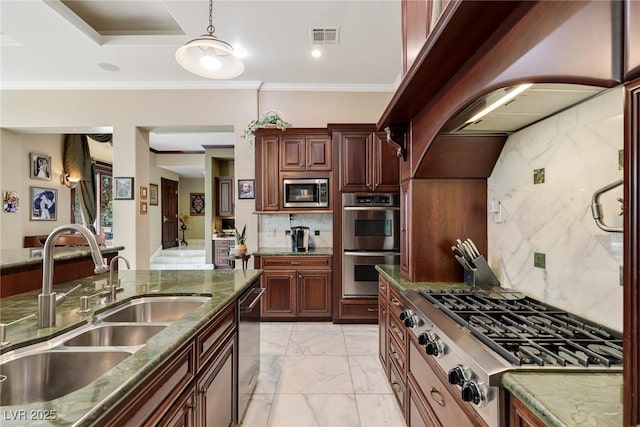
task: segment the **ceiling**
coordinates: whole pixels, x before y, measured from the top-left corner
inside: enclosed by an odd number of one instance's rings
[[[188,41],[208,32],[209,0],[0,0],[0,87],[4,89],[181,89],[189,88],[237,89],[393,91],[399,79],[401,43],[400,0],[285,0],[215,0],[213,4],[213,23],[217,37],[244,51],[245,73],[231,80],[212,80],[192,74],[180,67],[175,60],[175,50]],[[233,144],[233,134],[223,129],[180,128],[176,129],[150,128],[150,146],[157,151],[202,151],[204,146]],[[337,44],[319,44],[323,54],[320,58],[312,57],[312,29],[337,30]],[[202,176],[197,167],[186,175],[184,169],[177,166],[172,170],[184,176]]]

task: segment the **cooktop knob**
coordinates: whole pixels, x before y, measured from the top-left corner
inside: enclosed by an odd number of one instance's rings
[[[408,315],[404,320],[404,325],[409,328],[413,328],[417,325],[418,321],[418,320],[417,316],[413,315]]]
[[[404,321],[405,320],[413,314],[414,313],[410,310],[402,310],[399,315],[400,320]]]
[[[426,332],[422,332],[418,337],[418,341],[420,345],[425,345],[430,339],[430,337],[428,333]]]
[[[425,350],[427,354],[435,357],[438,358],[442,356],[444,352],[444,345],[441,340],[436,339],[432,339],[427,342],[425,346]]]
[[[448,375],[448,380],[450,384],[463,386],[466,380],[465,374],[463,369],[461,366],[457,366],[449,370]]]
[[[486,397],[481,388],[475,381],[466,381],[462,387],[461,394],[462,400],[468,402],[473,403],[475,406],[480,407],[484,405],[486,401]]]

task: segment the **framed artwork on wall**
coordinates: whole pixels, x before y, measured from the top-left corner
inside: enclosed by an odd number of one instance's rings
[[[146,215],[148,210],[147,202],[140,202],[140,214]]]
[[[134,197],[133,189],[134,187],[134,177],[113,177],[113,196],[114,200],[132,200]]]
[[[140,199],[145,200],[147,199],[148,195],[148,191],[147,187],[143,186],[141,186],[140,189]]]
[[[255,179],[243,179],[238,181],[238,199],[255,199],[254,185],[255,187]]]
[[[149,191],[149,195],[150,205],[158,205],[158,185],[156,184],[150,184]]]
[[[33,179],[47,180],[51,180],[51,157],[46,155],[38,154],[34,153],[30,153],[30,177]]]
[[[203,216],[205,208],[205,197],[204,193],[190,193],[190,212],[191,216]]]
[[[30,220],[35,221],[55,221],[57,217],[56,205],[57,201],[57,190],[48,188],[36,187],[30,187],[31,201],[31,209]]]

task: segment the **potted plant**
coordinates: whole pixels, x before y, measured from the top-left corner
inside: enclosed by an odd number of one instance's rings
[[[246,243],[245,245],[246,239],[246,225],[244,225],[241,232],[238,231],[238,229],[235,229],[235,238],[236,242],[235,251],[236,254],[246,254],[247,250]]]
[[[248,136],[253,136],[256,130],[260,128],[266,128],[270,127],[277,128],[283,131],[292,125],[287,122],[282,116],[281,112],[275,110],[271,110],[264,114],[262,118],[252,120],[242,134],[242,138],[246,138]]]

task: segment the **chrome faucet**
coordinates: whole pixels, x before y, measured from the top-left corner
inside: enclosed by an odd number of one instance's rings
[[[67,224],[54,229],[45,241],[43,253],[43,265],[42,292],[38,296],[38,326],[41,328],[55,326],[56,318],[56,307],[65,301],[67,294],[56,295],[53,291],[53,258],[55,242],[60,235],[67,231],[76,231],[83,235],[89,244],[92,256],[95,266],[94,272],[97,274],[108,272],[109,268],[104,262],[95,236],[88,228],[75,224]]]
[[[113,278],[114,264],[120,259],[124,260],[128,269],[130,269],[130,265],[128,260],[124,257],[119,255],[112,258],[110,262],[109,284],[108,288],[108,294],[107,298],[110,303],[116,300],[116,295],[119,288],[119,284],[120,280],[118,278],[118,284],[113,284]]]

